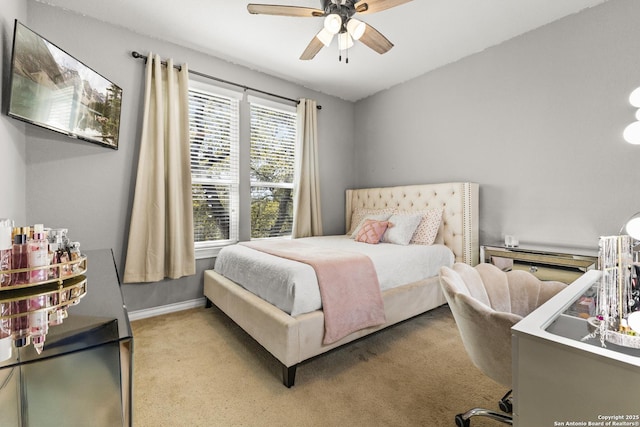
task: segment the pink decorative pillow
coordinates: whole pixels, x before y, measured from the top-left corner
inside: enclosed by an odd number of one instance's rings
[[[366,219],[363,224],[355,238],[356,241],[361,242],[372,244],[378,244],[381,238],[389,225],[388,221],[378,221],[370,219]]]
[[[355,208],[352,214],[350,228],[347,234],[354,238],[358,227],[363,221],[367,216],[372,215],[378,216],[379,215],[387,215],[385,219],[389,217],[393,213],[393,209],[391,208],[376,209],[370,208]],[[382,220],[382,218],[375,218],[379,220]]]
[[[432,245],[435,240],[441,224],[443,212],[443,208],[436,208],[423,211],[423,217],[414,234],[410,242],[411,244]]]

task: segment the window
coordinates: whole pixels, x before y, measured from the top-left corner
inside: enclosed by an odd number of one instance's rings
[[[251,205],[251,238],[260,238],[291,236],[293,221],[293,198],[296,132],[296,112],[286,111],[251,102],[251,153],[250,157]]]
[[[296,140],[296,112],[294,107],[251,97],[248,102],[241,101],[241,94],[191,81],[189,93],[189,111],[192,185],[196,253],[198,258],[213,256],[221,246],[250,238],[265,238],[290,236],[292,230],[295,152]],[[241,198],[242,188],[250,188],[250,193]]]
[[[189,91],[189,120],[193,206],[194,216],[194,239],[196,243],[196,249],[209,246],[232,243],[238,240],[238,213],[239,163],[238,148],[239,144],[238,131],[239,103],[238,99],[211,93],[191,87]]]

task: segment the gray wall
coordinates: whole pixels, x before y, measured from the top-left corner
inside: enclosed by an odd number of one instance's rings
[[[640,3],[636,0],[613,0],[599,6],[568,17],[358,102],[356,108],[357,186],[364,186],[466,180],[480,183],[480,238],[482,243],[500,241],[506,233],[516,235],[521,241],[597,248],[599,236],[616,234],[629,216],[640,209],[640,147],[627,144],[622,138],[623,128],[633,121],[635,110],[627,103],[630,92],[640,85]],[[422,54],[429,54],[427,45]]]
[[[353,162],[354,104],[308,90],[299,86],[166,42],[146,37],[85,17],[29,0],[27,25],[123,88],[123,94],[120,148],[116,151],[96,145],[81,142],[32,126],[26,127],[27,201],[27,222],[32,223],[41,222],[48,226],[68,228],[71,237],[81,242],[81,250],[113,248],[120,275],[123,271],[137,162],[143,90],[144,62],[130,57],[131,50],[158,53],[164,57],[173,57],[176,63],[187,62],[191,69],[295,99],[302,97],[313,98],[323,107],[318,116],[319,128],[323,225],[328,233],[341,233],[344,228],[344,190],[356,180],[351,166]],[[197,274],[192,277],[149,284],[122,285],[125,300],[130,310],[135,310],[202,298],[203,270],[213,265],[213,258],[197,261]]]
[[[1,77],[0,92],[0,98],[3,102],[0,117],[0,169],[2,178],[0,182],[0,218],[11,218],[21,224],[26,221],[25,205],[26,201],[26,164],[24,124],[6,116],[7,106],[7,99],[5,95],[8,91],[9,79],[9,71],[11,58],[14,20],[25,21],[27,13],[26,3],[21,0],[3,0],[0,12],[0,73]]]
[[[319,114],[321,182],[325,233],[331,234],[343,232],[344,188],[464,180],[476,181],[481,185],[481,242],[500,240],[505,233],[516,235],[522,241],[596,247],[598,236],[616,233],[627,216],[640,209],[636,160],[640,159],[640,148],[626,144],[620,136],[625,126],[633,120],[634,110],[627,102],[628,93],[640,84],[640,29],[635,18],[640,15],[640,1],[612,0],[600,6],[566,18],[353,104],[168,43],[153,39],[29,0],[26,16],[22,0],[3,0],[0,18],[3,45],[2,68],[6,78],[11,31],[16,17],[124,88],[120,150],[116,151],[77,141],[0,116],[0,153],[6,173],[16,182],[11,189],[0,185],[0,217],[10,216],[21,222],[67,227],[84,249],[112,248],[122,273],[137,160],[142,91],[143,63],[130,57],[130,50],[151,51],[189,63],[190,68],[293,98],[313,97],[324,107]],[[126,302],[132,311],[201,297],[203,269],[210,267],[214,260],[199,260],[195,277],[152,284],[123,285]]]

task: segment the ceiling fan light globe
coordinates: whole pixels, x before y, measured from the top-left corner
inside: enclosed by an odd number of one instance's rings
[[[330,32],[325,28],[323,28],[316,36],[316,38],[322,42],[325,47],[327,47],[330,45],[333,38],[334,34]]]
[[[623,133],[624,138],[628,143],[636,145],[640,145],[640,120],[632,123],[626,127]]]
[[[629,219],[625,226],[625,231],[626,231],[628,235],[637,240],[640,240],[640,218],[639,214],[635,214],[631,219]]]
[[[347,30],[351,37],[355,40],[359,40],[362,36],[366,30],[366,26],[363,22],[356,19],[350,19],[347,24]]]
[[[324,28],[332,34],[337,34],[341,30],[342,26],[342,19],[339,14],[332,13],[327,16],[324,21]]]
[[[344,50],[348,49],[354,45],[354,43],[352,38],[349,33],[345,32],[343,32],[338,35],[338,42],[339,50]]]
[[[639,87],[634,90],[631,93],[629,97],[629,101],[631,105],[637,108],[640,108],[640,87]]]

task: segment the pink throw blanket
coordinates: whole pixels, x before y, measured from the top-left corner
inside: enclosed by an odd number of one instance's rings
[[[323,343],[330,344],[360,329],[383,324],[386,320],[379,282],[371,259],[365,255],[354,252],[319,248],[304,243],[287,240],[271,240],[267,241],[242,242],[242,244],[253,249],[284,258],[308,264],[313,267],[316,273],[324,313],[325,331]]]

